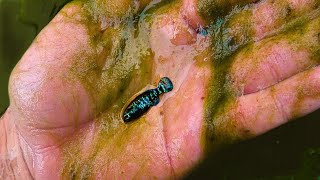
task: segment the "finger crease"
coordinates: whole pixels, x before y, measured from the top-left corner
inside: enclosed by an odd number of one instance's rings
[[[276,97],[274,96],[276,95],[272,95],[276,109],[278,110],[281,115],[283,121],[287,121],[288,119],[288,115],[284,109],[284,106],[280,100]]]

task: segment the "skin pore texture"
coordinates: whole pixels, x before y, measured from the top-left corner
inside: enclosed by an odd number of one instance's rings
[[[176,0],[172,1],[144,0],[139,1],[121,0],[76,0],[66,5],[40,33],[12,72],[9,85],[10,105],[0,122],[0,179],[96,179],[120,179],[178,178],[186,174],[209,154],[226,145],[260,135],[284,123],[312,112],[320,107],[320,15],[319,0],[238,0]],[[123,123],[121,116],[122,109],[129,100],[143,90],[155,87],[162,77],[170,77],[175,88],[162,96],[158,105],[151,108],[142,118],[130,123]]]

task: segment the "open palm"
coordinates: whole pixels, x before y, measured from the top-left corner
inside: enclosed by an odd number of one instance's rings
[[[85,2],[75,1],[67,4],[42,32],[38,36],[13,71],[10,81],[10,106],[4,117],[5,123],[13,124],[18,140],[26,171],[19,171],[18,177],[26,177],[24,173],[36,179],[104,178],[172,178],[182,176],[219,146],[259,135],[292,119],[308,114],[320,107],[320,70],[317,66],[320,61],[320,19],[319,0],[313,0],[274,0],[255,1],[245,0],[235,2],[231,0],[219,1],[186,0],[182,1],[162,2],[143,0],[139,2],[126,0],[116,1],[90,0]],[[156,85],[160,79],[165,76],[171,78],[175,88],[161,97],[160,103],[134,122],[124,124],[121,118],[121,110],[128,100],[143,89]]]

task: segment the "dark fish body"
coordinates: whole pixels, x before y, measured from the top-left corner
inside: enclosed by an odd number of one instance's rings
[[[166,93],[172,90],[173,89],[173,85],[170,79],[166,77],[162,77],[164,78],[161,78],[158,84],[158,87],[154,89],[150,89],[144,92],[139,95],[131,102],[129,104],[124,111],[122,117],[124,121],[125,122],[129,122],[133,120],[137,119],[140,117],[149,110],[152,106],[156,106],[160,101],[160,98],[159,98],[161,94]]]

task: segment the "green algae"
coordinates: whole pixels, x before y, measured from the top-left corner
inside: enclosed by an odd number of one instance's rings
[[[237,53],[235,53],[229,56],[218,59],[212,58],[212,75],[207,93],[207,99],[205,103],[205,118],[207,129],[206,142],[207,140],[207,151],[209,152],[216,148],[222,144],[230,144],[236,140],[241,139],[239,134],[235,134],[236,130],[233,124],[232,125],[233,121],[227,121],[226,113],[228,113],[234,106],[234,100],[235,102],[237,92],[231,88],[230,79],[230,68]],[[237,51],[238,53],[242,51],[241,50],[249,52],[252,50],[253,44],[248,44],[250,45],[244,46]],[[219,127],[216,125],[222,123],[218,121],[224,121],[224,125]]]
[[[151,125],[145,122],[144,116],[138,122],[134,122],[129,126],[125,124],[120,123],[113,127],[105,127],[110,125],[110,116],[113,116],[111,111],[104,113],[103,118],[102,118],[95,124],[100,124],[97,129],[94,140],[89,144],[85,144],[90,147],[88,147],[87,153],[81,152],[82,147],[84,146],[83,142],[81,142],[81,138],[77,138],[77,142],[72,143],[72,148],[69,147],[65,149],[65,163],[62,174],[63,177],[73,177],[76,179],[83,179],[83,177],[90,178],[94,178],[93,176],[99,174],[101,169],[97,168],[98,167],[93,168],[95,165],[100,164],[99,168],[103,168],[101,165],[108,165],[104,168],[108,168],[109,163],[116,160],[120,160],[124,157],[118,154],[127,154],[127,157],[134,158],[136,163],[144,162],[152,157],[146,156],[136,156],[134,153],[128,152],[127,147],[133,145],[133,143],[141,143],[146,145],[147,142],[144,142],[144,135],[136,132],[142,132]],[[125,172],[125,169],[116,169],[122,174]],[[113,120],[114,121],[118,121],[116,113]],[[105,158],[101,158],[102,155]],[[104,122],[107,120],[108,122]]]
[[[213,54],[211,58],[212,64],[212,75],[207,93],[207,99],[205,105],[205,114],[208,149],[216,148],[222,144],[230,144],[254,136],[250,131],[237,132],[240,124],[236,124],[230,110],[237,108],[236,99],[238,92],[232,88],[230,76],[231,72],[230,66],[231,67],[235,58],[239,53],[246,54],[245,57],[248,57],[253,51],[263,47],[257,47],[250,36],[254,33],[250,32],[249,35],[244,40],[240,41],[235,45],[231,39],[234,34],[230,34],[225,28],[231,26],[233,22],[236,18],[229,16],[227,18],[223,19],[218,18],[217,21],[210,26],[209,31],[212,36],[212,50]],[[315,20],[310,19],[310,14],[294,20],[292,22],[276,31],[258,43],[265,44],[269,42],[275,43],[281,40],[286,40],[298,50],[308,49],[307,50],[318,62],[320,58],[315,56],[319,50],[319,46],[315,43],[311,43],[307,41],[301,41],[301,36],[311,34],[311,29],[318,29],[317,17]],[[260,59],[256,59],[254,62],[253,67],[258,65]],[[271,114],[269,118],[270,120],[275,114]],[[297,108],[299,108],[299,103],[297,103]],[[251,13],[246,14],[250,17]]]
[[[81,137],[75,145],[70,145],[65,149],[64,158],[65,165],[62,174],[65,177],[71,177],[77,179],[81,179],[89,177],[100,172],[93,172],[92,167],[95,162],[99,161],[99,157],[105,149],[110,149],[110,144],[115,149],[111,152],[108,152],[109,159],[115,158],[119,152],[124,152],[130,137],[134,137],[136,143],[136,138],[143,138],[143,135],[136,135],[137,132],[143,132],[144,126],[149,126],[145,121],[143,116],[138,122],[133,122],[129,126],[123,123],[121,118],[120,113],[125,103],[135,94],[149,84],[153,84],[151,76],[153,69],[153,54],[150,47],[149,41],[150,25],[149,16],[145,15],[150,12],[144,11],[143,15],[137,19],[134,15],[112,28],[108,28],[101,32],[90,29],[97,29],[91,26],[88,30],[90,38],[90,47],[87,52],[80,53],[71,69],[71,73],[80,81],[90,95],[94,109],[95,124],[98,126],[94,136],[94,140],[90,145],[88,157],[81,157]],[[98,24],[99,22],[92,21]]]
[[[253,49],[252,39],[249,38],[251,34],[246,36],[242,41],[235,40],[235,34],[232,34],[229,28],[234,22],[240,11],[239,9],[233,11],[232,15],[222,18],[218,18],[209,25],[208,30],[209,37],[211,37],[211,50],[212,54],[211,59],[211,72],[212,72],[207,93],[207,97],[204,105],[205,109],[205,121],[206,133],[202,139],[206,139],[206,150],[209,154],[214,149],[223,144],[230,144],[233,142],[243,138],[237,132],[237,128],[231,114],[226,117],[226,115],[230,110],[235,108],[235,100],[238,92],[235,91],[232,87],[230,76],[230,68],[236,56],[240,53],[250,54]],[[242,8],[246,10],[246,15],[250,17],[251,13],[247,9]],[[247,131],[245,136],[251,136],[251,134]],[[225,119],[229,118],[229,120]]]
[[[254,31],[253,33],[252,23],[249,22],[252,16],[252,11],[250,10],[250,6],[246,6],[241,8],[234,8],[227,16],[223,17],[218,17],[209,24],[208,29],[208,33],[212,38],[212,50],[214,57],[214,64],[217,61],[221,61],[225,58],[229,56],[234,52],[236,52],[238,48],[240,48],[244,45],[253,41]],[[240,26],[235,31],[230,28],[235,28],[235,26]]]
[[[178,7],[180,6],[177,6],[181,4],[181,0],[154,0],[149,4],[143,12],[145,14],[153,15],[157,15],[167,13],[170,9],[174,9],[174,7]]]
[[[233,8],[237,8],[241,7],[250,2],[250,0],[245,0],[239,1],[235,3],[230,1],[226,1],[208,0],[199,0],[197,4],[197,10],[201,17],[207,22],[212,22],[210,21],[215,20],[218,18],[222,18],[228,14]]]
[[[199,0],[198,3],[198,7],[197,7],[200,14],[203,19],[209,19],[214,18],[218,15],[222,14],[223,9],[218,7],[217,2],[216,4],[215,0]]]
[[[70,174],[91,174],[90,170],[92,165],[102,150],[107,148],[111,144],[116,149],[113,155],[109,154],[115,157],[117,152],[123,152],[129,137],[134,135],[141,127],[146,126],[143,117],[139,123],[133,123],[130,127],[121,123],[118,115],[125,102],[137,92],[143,88],[145,84],[153,84],[150,80],[153,65],[152,62],[153,55],[145,37],[148,37],[149,30],[138,25],[141,21],[134,20],[132,16],[111,30],[107,29],[102,34],[96,33],[91,40],[92,49],[99,47],[103,47],[104,54],[100,57],[93,55],[88,59],[85,60],[85,65],[76,63],[73,72],[81,81],[91,95],[94,103],[99,105],[96,109],[97,124],[101,125],[90,154],[90,161],[83,159],[79,160],[75,158],[65,157],[73,163],[80,163],[84,168],[84,172],[78,172],[81,168],[76,164],[72,166],[73,171],[69,172],[70,168],[66,168],[63,170]],[[243,53],[250,54],[253,50],[253,45],[251,37],[252,33],[249,26],[246,37],[240,41],[234,41],[233,37],[227,29],[227,24],[231,22],[228,18],[218,18],[209,29],[209,34],[213,39],[212,46],[213,56],[211,57],[212,65],[212,75],[208,92],[208,97],[205,104],[206,109],[205,116],[207,132],[206,137],[207,141],[208,151],[218,144],[229,144],[243,138],[243,134],[237,134],[236,128],[232,121],[226,122],[223,126],[217,127],[217,120],[223,121],[225,115],[230,109],[234,108],[234,102],[237,93],[231,88],[230,79],[230,68],[234,60],[238,53]],[[149,14],[160,14],[166,11],[170,6],[175,5],[168,1],[163,1],[152,6],[148,10],[144,11],[145,16],[140,16],[147,21],[151,19]],[[248,137],[252,136],[251,132],[244,131],[244,136]],[[74,152],[79,151],[79,147],[69,151]],[[105,61],[109,64],[100,63]],[[247,17],[251,16],[249,11]],[[96,82],[101,79],[101,83]],[[150,21],[146,24],[150,25]],[[291,30],[283,30],[286,32]],[[76,156],[80,158],[80,154]]]
[[[241,8],[236,7],[226,16],[227,22],[226,20],[225,27],[227,28],[226,32],[231,38],[230,43],[232,47],[232,49],[236,49],[238,47],[251,41],[253,41],[254,33],[254,29],[252,21],[253,15],[252,8],[253,7],[249,5]]]
[[[126,0],[117,1],[111,0],[89,0],[85,2],[85,7],[92,17],[94,21],[99,22],[100,22],[104,29],[108,27],[113,27],[120,24],[124,21],[125,21],[129,18],[134,14],[137,13],[137,4],[134,3],[134,1]]]
[[[97,111],[100,111],[120,96],[121,89],[125,89],[128,84],[128,82],[132,80],[132,74],[136,73],[139,67],[150,66],[151,61],[146,61],[149,63],[141,63],[143,59],[148,59],[147,57],[151,55],[148,41],[145,41],[145,34],[141,34],[135,39],[134,34],[138,30],[134,29],[133,22],[127,22],[126,24],[106,30],[101,34],[94,33],[90,39],[92,48],[88,50],[93,55],[80,54],[78,58],[89,57],[85,60],[76,60],[76,63],[79,62],[80,64],[75,64],[72,71],[82,82],[90,93],[96,91],[99,93],[91,93],[94,100],[94,104],[97,104]],[[141,77],[150,75],[150,71],[145,68],[141,68],[139,73]],[[144,69],[149,72],[140,72]],[[99,49],[96,54],[95,49]],[[92,30],[88,30],[89,34]]]
[[[312,171],[317,170],[318,166],[316,166],[320,163],[314,161],[320,159],[318,153],[315,153],[313,149],[311,152],[310,150],[311,157],[310,155],[309,159],[312,163],[315,166],[313,167],[308,167],[310,166],[310,162],[308,161],[305,165],[309,168],[306,170],[310,171],[308,170]],[[82,176],[78,176],[75,174],[77,174],[76,172],[80,173],[80,169],[82,168],[86,169],[91,169],[87,166],[80,167],[80,162],[78,165],[74,165],[72,169],[77,169],[72,171],[74,179],[77,179]],[[315,52],[314,57],[315,59],[319,59],[319,51],[317,51],[318,53],[317,55]],[[95,42],[99,42],[98,39],[102,37],[96,36],[98,37],[93,40]],[[305,179],[307,178],[304,176],[299,176],[298,179]],[[229,170],[224,173],[229,174],[230,174],[230,171],[231,171],[231,175],[233,171]],[[319,175],[318,174],[319,170],[314,172],[315,174],[315,176],[314,177]],[[82,162],[82,164],[86,164],[89,162]],[[287,177],[288,179],[292,179],[294,177]],[[81,157],[81,154],[78,154],[77,157]],[[106,123],[107,125],[105,126],[109,126],[111,124],[107,123]],[[296,138],[301,138],[298,134]],[[211,167],[209,171],[213,170],[212,169]],[[272,151],[274,149],[272,149],[268,151]],[[309,178],[306,179],[308,179],[313,178],[311,177]],[[120,91],[123,91],[121,88]],[[270,139],[272,141],[273,139],[274,138]],[[318,149],[317,152],[320,152]],[[286,148],[284,151],[286,152]],[[298,145],[300,144],[298,143],[297,143]],[[236,168],[239,169],[239,167]],[[253,170],[251,169],[250,169],[251,171]],[[87,170],[85,171],[89,172]],[[82,173],[85,174],[87,173]],[[309,128],[308,130],[310,130]],[[237,155],[239,155],[238,153]],[[77,159],[76,157],[75,159]],[[230,163],[232,163],[231,161]],[[225,167],[224,169],[226,169]],[[263,173],[265,173],[264,171]],[[236,177],[235,175],[234,177]],[[78,168],[75,168],[76,167]]]
[[[62,179],[87,179],[89,175],[91,168],[87,168],[89,167],[87,166],[91,164],[83,162],[86,161],[82,155],[80,150],[81,144],[80,139],[84,138],[80,136],[84,136],[82,135],[78,135],[76,141],[69,141],[70,145],[67,149],[63,149],[64,161],[61,174],[62,175]],[[88,173],[83,173],[83,172],[87,172]],[[85,176],[84,178],[84,174],[86,174]],[[81,159],[78,158],[81,157]]]

